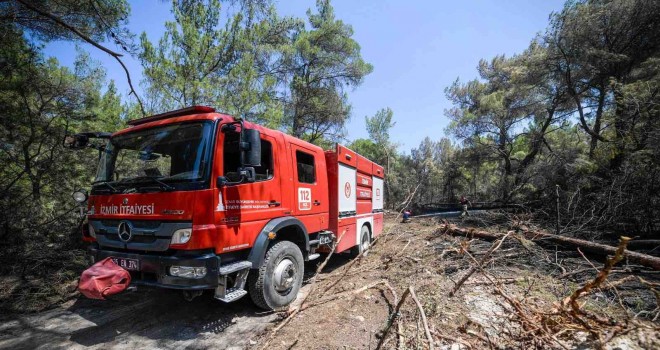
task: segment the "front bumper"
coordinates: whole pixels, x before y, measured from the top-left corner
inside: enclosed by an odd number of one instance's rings
[[[140,261],[140,271],[130,271],[131,275],[131,285],[141,285],[165,288],[176,289],[196,290],[205,289],[213,289],[218,286],[219,274],[220,258],[212,252],[178,252],[173,255],[161,255],[143,254],[123,252],[101,249],[92,245],[89,249],[89,254],[95,262],[111,257],[136,259]],[[197,279],[193,279],[170,276],[168,272],[170,266],[173,265],[199,267],[206,267],[208,273],[203,278]]]

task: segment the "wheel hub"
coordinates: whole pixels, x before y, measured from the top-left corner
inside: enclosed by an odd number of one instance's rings
[[[274,270],[273,277],[275,290],[279,292],[284,292],[291,288],[293,285],[297,271],[294,262],[287,258],[281,260]]]

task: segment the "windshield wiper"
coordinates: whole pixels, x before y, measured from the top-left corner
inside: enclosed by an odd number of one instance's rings
[[[114,187],[107,182],[109,181],[96,181],[91,184],[93,185],[104,185],[108,187],[111,191],[111,193],[115,193],[119,191]]]
[[[128,183],[135,183],[137,184],[143,180],[150,180],[160,185],[163,190],[168,191],[172,191],[176,189],[172,186],[162,181],[157,177],[145,176],[139,176],[137,177],[122,180],[119,182]]]

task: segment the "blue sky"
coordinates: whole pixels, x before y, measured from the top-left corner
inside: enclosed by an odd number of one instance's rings
[[[349,94],[352,110],[352,117],[347,126],[349,140],[366,137],[364,117],[386,107],[392,108],[396,124],[391,133],[391,139],[400,144],[402,150],[407,152],[418,145],[426,135],[435,141],[441,138],[448,123],[443,111],[451,106],[444,94],[444,89],[458,77],[464,80],[475,78],[478,60],[501,54],[512,55],[525,49],[533,37],[547,26],[549,13],[562,9],[564,0],[469,0],[459,1],[333,0],[336,17],[353,26],[355,40],[361,45],[363,58],[374,66],[374,72],[366,77],[364,83]],[[153,42],[157,41],[164,32],[164,21],[172,19],[169,1],[133,1],[129,27],[136,35],[144,31]],[[108,70],[108,78],[114,79],[123,96],[129,91],[124,74],[118,63],[102,52],[88,46],[81,46],[86,50]],[[276,0],[277,12],[283,16],[305,17],[306,9],[315,7],[315,0]],[[46,54],[57,57],[64,65],[71,65],[75,57],[74,44],[57,42],[47,45]],[[130,57],[124,58],[134,80],[141,80],[141,68],[138,61]]]

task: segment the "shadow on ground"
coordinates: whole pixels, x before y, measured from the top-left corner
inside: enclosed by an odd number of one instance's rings
[[[203,295],[190,302],[184,300],[180,291],[144,288],[134,292],[126,292],[104,301],[92,300],[80,297],[49,311],[28,315],[6,315],[0,323],[0,349],[104,348],[166,347],[187,348],[212,348],[245,347],[278,318],[277,314],[259,309],[252,304],[249,296],[228,305],[214,299],[212,291],[205,291]],[[328,273],[346,264],[351,258],[340,254],[330,260],[323,273]],[[305,284],[313,275],[318,265],[325,259],[325,255],[314,261],[305,264]]]

